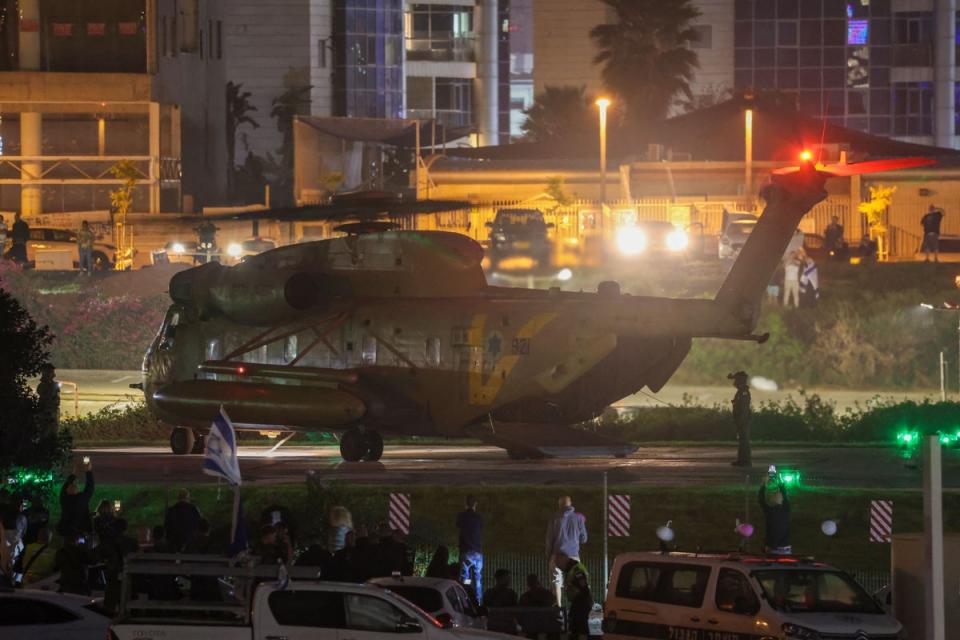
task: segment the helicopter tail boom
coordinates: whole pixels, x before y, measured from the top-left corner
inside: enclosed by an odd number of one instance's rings
[[[715,298],[715,302],[736,328],[742,328],[742,334],[750,334],[756,327],[760,313],[760,304],[766,288],[803,216],[827,196],[824,186],[828,174],[810,167],[785,175],[775,175],[772,182],[761,192],[767,205]]]

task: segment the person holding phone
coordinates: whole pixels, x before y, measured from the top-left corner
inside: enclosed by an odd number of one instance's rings
[[[69,475],[62,486],[59,497],[61,514],[57,527],[57,532],[66,538],[80,534],[87,537],[92,531],[92,525],[90,505],[95,486],[92,464],[88,456],[84,458],[85,481],[83,491],[79,489],[77,476],[73,474]]]

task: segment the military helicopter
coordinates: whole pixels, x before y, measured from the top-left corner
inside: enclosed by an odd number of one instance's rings
[[[645,387],[658,392],[682,363],[696,337],[763,342],[766,336],[754,334],[767,284],[803,215],[826,196],[824,185],[828,177],[922,166],[933,161],[910,158],[826,166],[811,162],[774,172],[763,191],[765,210],[714,299],[673,299],[622,295],[616,282],[604,282],[592,293],[488,286],[481,268],[483,247],[464,235],[440,231],[400,231],[376,222],[346,226],[342,237],[277,248],[230,267],[211,262],[179,273],[169,283],[172,303],[144,361],[142,387],[148,404],[164,422],[172,425],[171,448],[177,454],[202,451],[203,434],[222,405],[237,428],[277,434],[317,431],[340,433],[340,453],[345,461],[377,461],[383,454],[383,434],[484,438],[506,448],[512,457],[527,457],[547,452],[549,443],[569,437],[567,426],[596,417],[611,403]],[[403,208],[386,202],[367,206],[367,211]],[[539,434],[540,442],[525,442],[523,433]],[[294,209],[282,215],[307,215]],[[632,447],[612,451],[624,456]]]

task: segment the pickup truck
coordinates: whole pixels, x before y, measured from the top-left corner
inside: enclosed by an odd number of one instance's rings
[[[389,590],[372,584],[351,584],[320,581],[316,568],[296,567],[281,571],[275,566],[252,563],[231,567],[224,558],[209,556],[177,556],[165,554],[136,554],[128,558],[125,568],[119,615],[110,627],[109,640],[135,640],[166,638],[182,640],[307,640],[475,640],[508,638],[500,634],[478,630],[453,627],[438,620]]]

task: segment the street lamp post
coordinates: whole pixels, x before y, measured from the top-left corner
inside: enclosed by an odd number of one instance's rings
[[[606,187],[607,165],[607,110],[611,101],[607,98],[598,98],[595,103],[599,109],[600,160],[600,198],[601,206],[606,205]]]
[[[958,392],[960,392],[960,305],[955,305],[944,303],[940,306],[936,307],[928,303],[921,303],[920,306],[925,309],[936,311],[949,311],[957,313],[958,323],[957,321],[958,343],[958,364]],[[940,368],[943,372],[943,367]]]
[[[745,197],[752,202],[752,184],[753,162],[753,109],[746,109],[744,126],[745,155],[744,169],[745,171]]]

